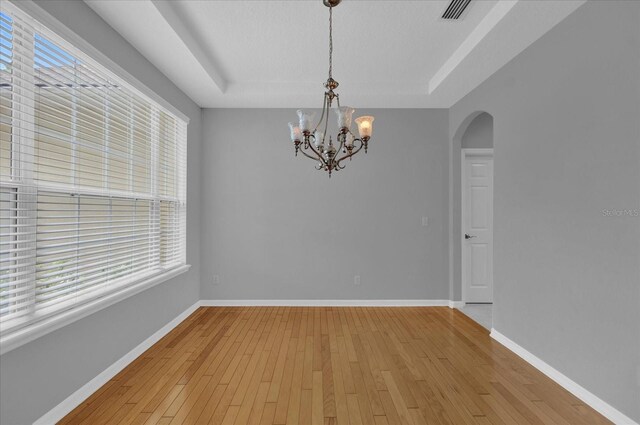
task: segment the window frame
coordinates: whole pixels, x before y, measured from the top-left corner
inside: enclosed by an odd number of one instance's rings
[[[185,224],[181,225],[179,236],[183,238],[182,254],[183,262],[169,269],[142,273],[135,279],[115,279],[120,283],[114,286],[107,286],[51,306],[35,309],[35,299],[32,305],[33,311],[28,315],[7,321],[12,326],[2,333],[2,328],[7,323],[0,325],[0,355],[67,325],[175,277],[188,271],[190,267],[186,258],[186,169],[182,172],[176,172],[176,185],[182,184],[181,188],[184,205],[183,217]],[[54,35],[53,42],[64,46],[71,45],[91,60],[91,64],[117,81],[137,95],[149,102],[157,121],[159,111],[165,111],[176,120],[181,120],[185,123],[184,156],[184,164],[186,168],[187,145],[186,128],[190,119],[87,42],[31,1],[14,2],[10,1],[2,8],[16,14],[24,19],[26,15],[48,30],[46,36]],[[12,193],[18,206],[22,190],[29,189],[34,192],[25,195],[33,195],[41,191],[51,191],[69,194],[70,185],[59,183],[34,183],[33,178],[33,169],[20,168],[21,175],[18,181],[15,177],[16,168],[12,166],[9,181],[0,182],[0,190]],[[24,128],[12,126],[12,137],[20,137],[19,149],[16,143],[11,143],[11,151],[33,149],[35,139],[32,135],[30,140],[23,134]],[[154,194],[140,194],[140,198],[147,198],[159,205],[164,200],[180,203],[179,195],[165,197]],[[88,187],[80,192],[86,195],[106,195],[101,188],[92,189]],[[18,110],[25,116],[31,115],[29,125],[35,126],[35,113],[30,114]],[[135,196],[132,191],[123,191],[126,198],[131,198]],[[35,227],[35,212],[33,208],[28,218],[33,221]],[[34,298],[36,286],[35,279],[31,288]],[[133,167],[133,157],[129,155],[129,168]],[[181,165],[177,157],[174,166],[177,170]],[[33,275],[35,276],[35,254],[33,254]],[[11,110],[13,115],[17,109],[13,104]],[[109,191],[113,196],[117,196],[117,191]],[[152,161],[152,168],[157,165],[158,161]],[[31,111],[35,112],[35,105],[31,105]],[[32,247],[35,251],[35,235]],[[23,81],[16,86],[27,84]],[[153,185],[155,191],[158,185]]]

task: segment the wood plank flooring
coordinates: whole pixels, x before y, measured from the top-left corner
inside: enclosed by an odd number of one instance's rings
[[[410,425],[433,424],[476,425],[497,424],[602,424],[610,422],[491,338],[486,330],[459,312],[445,307],[398,308],[268,307],[206,307],[198,310],[64,418],[60,424],[103,424],[346,425]]]

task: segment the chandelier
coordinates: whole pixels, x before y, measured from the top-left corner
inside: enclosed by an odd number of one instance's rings
[[[363,149],[367,153],[368,143],[372,134],[372,124],[375,118],[371,116],[364,116],[354,119],[358,127],[359,139],[351,131],[352,114],[356,110],[348,106],[340,106],[339,95],[333,91],[340,85],[332,77],[332,58],[333,50],[332,27],[332,13],[333,7],[337,6],[341,0],[323,0],[324,5],[329,8],[329,67],[328,78],[325,84],[326,91],[324,95],[322,114],[315,128],[312,123],[315,113],[306,112],[298,109],[299,125],[289,122],[291,140],[294,144],[296,157],[299,151],[305,156],[317,162],[316,169],[327,171],[330,178],[333,172],[345,168],[343,161],[350,159]],[[335,98],[337,107],[333,109],[337,116],[338,133],[335,139],[336,146],[331,135],[326,141],[328,128],[329,114]]]

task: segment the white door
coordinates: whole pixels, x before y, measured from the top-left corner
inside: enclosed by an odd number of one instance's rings
[[[462,229],[462,272],[463,300],[467,303],[491,303],[493,298],[493,150],[465,149],[463,153],[463,170]]]

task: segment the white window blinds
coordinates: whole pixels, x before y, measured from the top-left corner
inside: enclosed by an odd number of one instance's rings
[[[0,138],[0,323],[2,332],[8,332],[130,286],[185,264],[186,202],[186,123],[118,78],[68,43],[7,2],[3,2],[0,11],[0,76],[1,91]]]

